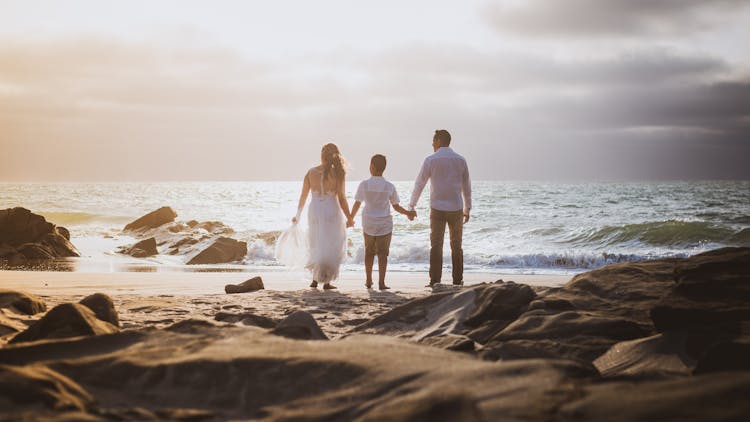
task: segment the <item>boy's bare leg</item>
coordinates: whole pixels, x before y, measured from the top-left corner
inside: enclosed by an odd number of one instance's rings
[[[385,284],[385,280],[387,265],[388,255],[384,253],[380,253],[382,254],[378,254],[379,278],[379,289],[381,290],[390,289]]]
[[[366,287],[368,288],[372,287],[373,282],[372,281],[372,271],[374,262],[375,254],[367,254],[366,252],[365,259],[366,282]]]

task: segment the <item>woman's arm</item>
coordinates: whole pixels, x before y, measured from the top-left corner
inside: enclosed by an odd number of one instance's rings
[[[309,171],[307,172],[303,179],[303,184],[298,204],[297,214],[295,216],[291,221],[296,224],[299,220],[302,211],[304,207],[310,190]]]
[[[347,226],[349,227],[353,226],[352,222],[353,222],[345,192],[345,180],[342,179],[339,185],[337,194],[339,202],[340,207],[344,213],[347,220]]]

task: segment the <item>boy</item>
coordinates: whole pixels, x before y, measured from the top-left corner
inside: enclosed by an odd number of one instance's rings
[[[371,159],[370,168],[371,178],[360,183],[357,190],[349,224],[352,224],[362,202],[365,202],[362,218],[362,223],[365,245],[365,254],[366,286],[369,290],[372,286],[372,268],[377,254],[379,267],[379,290],[390,289],[385,284],[385,276],[393,225],[389,204],[393,206],[396,211],[407,216],[411,222],[414,218],[413,214],[399,205],[399,198],[394,185],[383,178],[383,173],[386,167],[386,157],[377,153]]]

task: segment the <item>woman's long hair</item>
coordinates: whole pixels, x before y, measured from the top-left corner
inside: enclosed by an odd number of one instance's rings
[[[321,152],[321,159],[323,167],[323,177],[324,181],[327,177],[332,177],[337,180],[344,180],[346,172],[344,159],[341,155],[337,146],[333,143],[329,143],[324,145]]]

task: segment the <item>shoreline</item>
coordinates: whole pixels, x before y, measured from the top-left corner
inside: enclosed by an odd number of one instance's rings
[[[86,295],[97,292],[113,295],[121,294],[150,296],[163,294],[178,295],[195,295],[224,294],[224,285],[229,284],[238,284],[252,277],[259,276],[263,278],[265,289],[271,291],[290,291],[309,290],[309,275],[305,272],[268,271],[226,272],[187,272],[165,271],[141,272],[76,272],[12,270],[0,270],[0,286],[6,289],[27,291],[34,294],[47,296],[66,295]],[[492,273],[465,273],[465,286],[500,280],[509,281],[542,287],[559,287],[569,281],[573,276],[561,275],[527,275]],[[426,287],[428,277],[425,272],[388,272],[386,283],[391,288],[389,292],[428,293],[432,290]],[[346,271],[342,273],[339,279],[334,284],[339,292],[366,292],[363,272]],[[450,281],[444,281],[442,286],[450,286]]]

